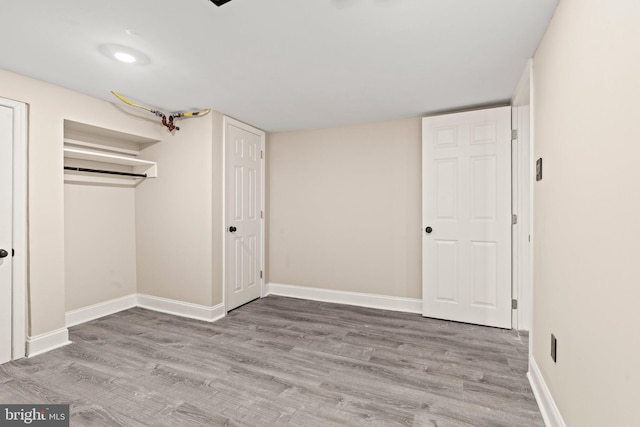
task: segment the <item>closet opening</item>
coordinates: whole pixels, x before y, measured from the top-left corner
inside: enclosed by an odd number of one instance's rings
[[[64,126],[64,188],[65,210],[64,214],[65,230],[65,308],[68,326],[73,326],[79,312],[87,312],[87,308],[112,305],[121,300],[134,300],[137,289],[136,221],[136,191],[139,186],[152,185],[150,181],[158,176],[158,166],[156,162],[144,158],[146,149],[160,140],[140,135],[134,135],[65,119]]]

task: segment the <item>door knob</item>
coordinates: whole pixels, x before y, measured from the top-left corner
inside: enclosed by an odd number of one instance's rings
[[[433,229],[432,227],[426,227],[425,230],[426,233],[428,234],[432,233]]]
[[[229,232],[233,232],[232,233],[237,231],[237,228],[234,226],[230,226],[229,228]]]
[[[8,256],[10,254],[4,249],[0,249],[0,258],[4,258]]]

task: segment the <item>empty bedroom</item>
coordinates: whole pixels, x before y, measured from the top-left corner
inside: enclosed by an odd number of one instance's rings
[[[640,3],[635,0],[152,0],[124,1],[3,1],[0,58],[0,426],[238,426],[637,427],[639,350],[640,240],[640,145],[635,141],[640,133]]]

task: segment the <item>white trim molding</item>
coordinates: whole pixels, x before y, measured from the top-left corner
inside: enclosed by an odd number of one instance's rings
[[[66,327],[70,327],[93,320],[128,309],[132,308],[137,306],[137,294],[133,294],[106,301],[89,306],[65,312],[65,321]]]
[[[512,209],[512,213],[517,215],[517,222],[512,229],[512,269],[513,285],[512,290],[513,296],[518,302],[518,309],[513,311],[513,329],[530,331],[532,320],[532,272],[533,265],[531,236],[533,236],[532,219],[534,171],[532,167],[533,121],[533,60],[529,59],[521,77],[520,81],[511,99],[512,111],[512,129],[516,130],[516,139],[512,141]]]
[[[70,344],[68,329],[66,328],[62,328],[43,334],[27,337],[26,348],[27,357],[33,357],[64,346]]]
[[[138,307],[150,310],[203,321],[213,322],[225,317],[226,313],[223,303],[213,306],[206,306],[142,294],[132,294],[125,296],[67,312],[65,314],[66,327],[43,334],[26,337],[26,354],[28,358],[39,355],[66,345],[70,344],[68,327],[77,325],[128,309]]]
[[[546,426],[549,427],[567,427],[556,404],[546,384],[533,355],[530,355],[529,360],[529,371],[527,374],[529,381],[537,402]]]
[[[222,318],[226,315],[224,304],[219,304],[215,306],[206,306],[153,296],[141,294],[137,294],[137,306],[142,308],[165,313],[208,322],[213,322]]]
[[[0,105],[12,109],[13,113],[13,143],[12,147],[13,155],[12,163],[13,173],[13,181],[12,244],[15,254],[12,258],[12,304],[11,308],[12,314],[12,329],[11,334],[12,346],[11,359],[16,360],[26,356],[26,326],[27,312],[26,305],[28,243],[27,234],[28,227],[27,222],[27,170],[28,166],[27,153],[27,134],[28,130],[27,115],[27,107],[25,103],[0,97]]]
[[[207,306],[154,296],[142,294],[131,294],[126,296],[110,300],[67,312],[65,314],[66,326],[71,327],[125,310],[137,307],[173,315],[210,322],[213,322],[226,316],[223,303],[215,306]]]
[[[418,314],[422,314],[422,299],[416,299],[382,295],[324,289],[292,285],[273,283],[267,285],[271,295],[290,297],[311,300],[373,308],[394,311],[413,313]]]

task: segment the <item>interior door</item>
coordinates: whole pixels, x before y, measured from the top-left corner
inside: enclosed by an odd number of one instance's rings
[[[12,238],[13,196],[12,192],[13,174],[13,110],[0,105],[0,363],[4,363],[12,359],[12,259],[11,255],[12,247]]]
[[[423,316],[511,329],[511,116],[510,107],[495,108],[423,118]]]
[[[226,284],[226,309],[230,310],[261,297],[262,281],[262,256],[263,218],[262,205],[264,132],[258,130],[229,118],[225,118],[226,170],[226,244],[225,258]]]

